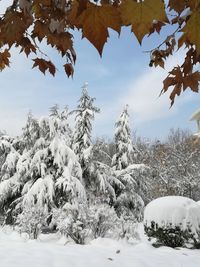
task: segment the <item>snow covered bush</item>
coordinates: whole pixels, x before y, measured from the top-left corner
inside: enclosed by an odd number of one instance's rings
[[[52,225],[55,225],[59,232],[65,236],[72,239],[75,243],[80,244],[84,244],[93,239],[99,237],[113,237],[116,235],[115,232],[119,224],[119,220],[116,214],[114,209],[107,204],[95,204],[89,206],[85,204],[76,204],[70,205],[72,204],[67,203],[60,209],[55,209],[53,212]]]
[[[144,226],[146,234],[151,238],[156,238],[157,244],[165,245],[171,247],[186,246],[191,245],[189,246],[199,247],[200,243],[200,205],[191,199],[185,197],[171,196],[156,199],[149,203],[146,207],[144,213]]]
[[[139,240],[138,228],[139,224],[137,220],[132,216],[120,216],[122,217],[118,220],[120,221],[118,233],[119,238],[124,239],[125,239],[129,242],[133,240]]]
[[[17,226],[17,230],[21,233],[27,233],[31,239],[37,239],[37,238],[43,227],[47,226],[47,224],[48,212],[47,207],[42,208],[37,205],[34,205],[30,206],[25,206],[22,212],[23,213],[18,214],[16,222]]]
[[[87,238],[91,235],[91,231],[88,226],[87,213],[87,206],[83,204],[73,204],[67,203],[60,209],[58,209],[53,211],[53,215],[52,224],[55,224],[60,233],[67,237],[72,239],[75,243],[80,244],[85,244]]]
[[[89,218],[88,222],[94,238],[101,237],[113,237],[115,236],[115,232],[119,224],[119,219],[113,207],[111,207],[107,204],[97,204],[89,207]]]

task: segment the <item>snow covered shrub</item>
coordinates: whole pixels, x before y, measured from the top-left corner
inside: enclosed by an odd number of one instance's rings
[[[119,238],[123,239],[124,238],[128,241],[132,240],[133,239],[139,239],[138,231],[137,231],[138,226],[138,222],[134,216],[121,216],[119,220],[119,228],[118,232]]]
[[[28,207],[29,206],[24,207],[23,211],[17,217],[16,223],[18,231],[22,233],[27,233],[31,239],[37,239],[37,238],[43,227],[47,226],[47,222],[48,214],[47,207],[42,208],[36,205],[33,205]]]
[[[52,224],[55,224],[60,233],[72,239],[75,243],[80,244],[84,244],[88,241],[98,237],[115,237],[115,231],[119,225],[119,220],[116,214],[114,209],[107,204],[102,204],[92,205],[89,207],[85,204],[70,204],[66,203],[62,209],[54,210],[53,215]]]
[[[110,237],[114,237],[116,228],[119,224],[119,219],[113,207],[108,206],[110,205],[104,204],[97,204],[99,205],[94,205],[89,208],[89,219],[88,224],[89,222],[89,227],[92,231],[92,234],[94,238],[101,237],[106,237],[106,236]]]
[[[199,247],[200,241],[200,206],[196,202],[191,199],[183,197],[173,196],[169,196],[156,199],[151,202],[146,206],[144,214],[144,226],[146,234],[151,238],[156,238],[156,244],[164,245],[172,247],[189,246]]]
[[[67,237],[71,238],[75,243],[80,244],[85,244],[86,240],[86,238],[91,235],[90,234],[91,230],[88,228],[87,213],[87,209],[86,205],[80,204],[71,204],[67,203],[60,209],[54,210],[52,223],[55,223],[59,232]]]

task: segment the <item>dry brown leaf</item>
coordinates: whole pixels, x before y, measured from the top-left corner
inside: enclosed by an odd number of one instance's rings
[[[164,22],[168,22],[167,17],[165,12],[165,8],[164,4],[162,0],[146,0],[139,2],[138,2],[131,0],[124,0],[121,5],[120,8],[122,19],[123,24],[127,26],[130,25],[132,26],[132,30],[136,36],[139,42],[141,43],[144,36],[150,32],[153,25],[153,22],[157,21]]]

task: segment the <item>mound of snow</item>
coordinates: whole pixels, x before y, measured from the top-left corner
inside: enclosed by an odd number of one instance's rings
[[[147,205],[144,212],[144,225],[151,227],[151,222],[155,222],[159,227],[173,226],[171,227],[179,226],[183,230],[187,229],[188,225],[194,234],[195,233],[200,230],[200,205],[193,200],[185,197],[173,196],[168,196],[160,198],[154,200]]]

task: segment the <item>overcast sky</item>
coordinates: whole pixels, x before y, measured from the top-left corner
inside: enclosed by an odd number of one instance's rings
[[[200,94],[195,94],[191,92],[186,92],[176,100],[175,105],[170,109],[170,102],[167,94],[160,97],[158,96],[162,87],[162,80],[167,75],[167,71],[173,66],[181,63],[184,55],[184,51],[179,51],[176,56],[168,60],[166,66],[166,70],[151,68],[148,65],[150,56],[142,51],[155,47],[159,42],[163,40],[163,36],[155,35],[155,37],[145,40],[142,49],[138,44],[135,37],[130,32],[130,28],[124,28],[119,39],[117,32],[110,31],[110,38],[104,48],[103,58],[99,57],[98,53],[92,45],[85,39],[81,40],[80,34],[76,32],[75,39],[75,47],[77,54],[77,62],[75,68],[75,73],[73,79],[68,79],[61,66],[65,63],[55,53],[49,52],[53,61],[56,62],[59,69],[55,78],[48,74],[45,76],[36,69],[31,69],[32,65],[31,60],[27,60],[24,55],[19,55],[18,50],[13,51],[11,67],[0,73],[0,130],[5,130],[12,135],[19,134],[25,122],[27,113],[31,110],[36,117],[42,116],[48,114],[49,108],[56,103],[62,108],[67,104],[71,110],[75,107],[81,92],[81,87],[86,80],[89,84],[88,89],[91,96],[96,97],[96,105],[101,108],[101,113],[95,117],[93,136],[106,136],[112,138],[115,120],[117,119],[125,104],[129,105],[132,130],[136,130],[138,134],[144,137],[157,138],[162,139],[166,137],[170,128],[174,127],[189,128],[194,133],[196,129],[195,123],[189,121],[190,116],[196,109],[200,108]],[[8,0],[0,2],[0,11]]]

